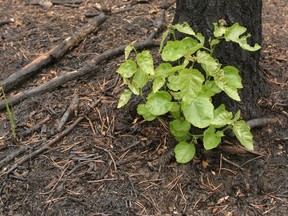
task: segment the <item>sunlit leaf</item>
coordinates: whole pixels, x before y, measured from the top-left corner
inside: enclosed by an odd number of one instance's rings
[[[181,137],[186,136],[189,131],[190,131],[191,125],[188,121],[184,120],[185,121],[178,120],[175,120],[171,121],[169,125],[170,131],[173,136],[178,137],[176,136]]]
[[[145,106],[150,113],[156,116],[162,115],[167,113],[168,112],[169,112],[173,105],[173,104],[171,101],[172,97],[171,96],[168,92],[163,91],[159,91],[155,93],[152,93],[147,97],[147,101],[145,105]]]
[[[186,51],[185,56],[187,55],[191,55],[204,46],[204,43],[198,42],[197,40],[190,37],[187,37],[182,40],[183,44],[186,48],[185,47]]]
[[[144,71],[139,68],[135,74],[134,74],[132,82],[132,85],[136,87],[137,88],[143,88],[146,84],[148,81],[148,74],[144,72]]]
[[[156,117],[156,116],[150,113],[147,109],[144,104],[139,104],[137,107],[137,112],[138,114],[143,116],[143,118],[147,121],[151,121],[155,119]]]
[[[119,100],[117,108],[121,108],[122,107],[126,104],[127,104],[127,103],[131,97],[132,93],[129,89],[125,89],[121,95]]]
[[[221,131],[217,131],[216,133],[216,129],[212,126],[209,126],[204,132],[203,142],[204,146],[205,149],[208,150],[215,148],[219,145],[221,141],[221,137],[224,136],[223,132]]]
[[[193,125],[199,128],[204,128],[208,126],[210,124],[214,117],[213,110],[214,112],[214,107],[212,103],[211,102],[209,97],[199,96],[195,98],[194,98],[192,102],[190,103],[186,103],[184,101],[181,105],[182,110],[185,117],[187,121],[188,121]]]
[[[167,37],[170,31],[168,28],[162,35],[162,39],[160,44],[159,53],[161,53],[161,51],[162,51],[165,40]]]
[[[232,41],[239,44],[241,48],[242,48],[245,50],[252,51],[256,51],[260,49],[261,48],[259,44],[255,43],[254,47],[250,46],[247,42],[247,38],[251,37],[251,35],[249,34],[242,36],[247,30],[247,28],[239,25],[239,23],[236,23],[229,27],[225,33],[225,37],[226,41]]]
[[[161,77],[156,77],[153,82],[153,84],[152,88],[154,93],[158,91],[165,83],[166,82],[165,78]]]
[[[134,43],[135,45],[136,41],[133,41],[133,42],[129,44],[129,45],[125,47],[125,53],[124,51],[125,55],[125,60],[127,60],[128,59],[131,52],[134,48]]]
[[[144,50],[146,51],[142,51],[141,53],[137,54],[136,59],[139,66],[146,74],[149,74],[154,75],[154,67],[153,58],[151,54],[148,50]]]
[[[208,53],[205,51],[198,50],[196,54],[197,60],[197,62],[201,64],[202,67],[209,76],[214,76],[215,71],[220,67],[219,63]]]
[[[175,146],[174,150],[176,161],[179,163],[187,163],[192,160],[195,154],[195,148],[194,144],[190,144],[184,141],[182,141]]]
[[[250,128],[245,121],[241,120],[233,123],[233,131],[237,138],[243,146],[250,150],[252,150],[254,149],[253,144],[253,136],[250,131]]]
[[[194,36],[195,34],[195,33],[188,23],[186,22],[181,23],[183,24],[178,24],[174,25],[174,28],[178,30],[179,32],[190,35]]]
[[[214,110],[214,118],[211,122],[211,124],[217,127],[221,127],[225,125],[233,123],[232,122],[232,112],[227,111],[224,104],[223,104],[218,107],[218,108]]]
[[[162,54],[162,59],[165,61],[175,61],[183,57],[186,53],[186,49],[184,43],[181,41],[175,40],[177,41],[168,41],[166,45],[163,49]]]
[[[179,73],[178,75],[169,76],[168,79],[169,82],[167,84],[168,88],[174,91],[176,91],[180,90],[180,94],[183,101],[189,103],[193,100],[202,89],[202,84],[204,81],[204,76],[196,69],[182,69]]]
[[[161,76],[162,77],[166,77],[170,74],[168,73],[169,71],[172,67],[172,65],[168,63],[161,63],[155,70],[155,77]]]
[[[173,117],[175,119],[180,119],[181,117],[181,112],[180,105],[178,103],[174,102],[171,103],[173,103],[172,107],[169,112],[170,112],[170,113]]]
[[[137,67],[136,63],[132,60],[127,60],[127,61],[121,64],[117,71],[123,78],[129,78],[133,76],[137,71]]]

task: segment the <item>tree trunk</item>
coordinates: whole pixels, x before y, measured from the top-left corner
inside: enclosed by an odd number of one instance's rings
[[[248,39],[249,43],[253,45],[257,43],[261,44],[262,40],[262,22],[261,18],[262,6],[262,0],[176,0],[176,11],[173,23],[181,23],[185,21],[189,23],[195,32],[200,32],[206,37],[212,37],[213,31],[213,22],[217,22],[220,19],[225,19],[230,26],[237,21],[248,29],[247,33],[251,33],[252,37]],[[257,105],[257,101],[265,88],[264,80],[258,68],[258,66],[260,55],[260,51],[254,52],[243,51],[237,44],[224,42],[216,47],[215,57],[224,65],[231,65],[237,67],[243,80],[242,81],[244,88],[240,90],[241,103],[233,101],[223,94],[217,95],[213,99],[216,106],[222,103],[226,104],[228,109],[234,112],[240,109],[244,118],[247,119],[259,116],[259,108]],[[179,38],[183,37],[183,35],[177,35]]]

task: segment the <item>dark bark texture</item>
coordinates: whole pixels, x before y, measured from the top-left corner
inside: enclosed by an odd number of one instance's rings
[[[229,25],[238,22],[247,28],[247,33],[251,33],[252,37],[248,39],[249,43],[253,45],[257,43],[261,44],[262,40],[262,22],[261,18],[262,6],[262,0],[176,0],[176,11],[173,23],[181,23],[185,21],[189,23],[196,32],[200,32],[207,37],[211,37],[213,34],[213,22],[216,22],[220,19],[225,19]],[[215,57],[224,65],[231,65],[237,67],[243,80],[242,82],[244,87],[240,92],[241,102],[237,102],[233,101],[223,94],[218,95],[213,98],[215,106],[224,103],[225,103],[230,111],[234,112],[240,109],[244,118],[247,119],[259,116],[259,109],[257,105],[257,101],[261,93],[265,90],[265,85],[263,77],[258,69],[258,65],[260,57],[260,51],[254,52],[243,51],[237,44],[224,42],[216,47]],[[183,37],[183,35],[177,35],[179,38]]]

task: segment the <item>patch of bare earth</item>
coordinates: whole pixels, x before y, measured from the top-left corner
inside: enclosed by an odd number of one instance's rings
[[[288,76],[287,71],[287,38],[288,2],[283,0],[264,0],[263,27],[264,34],[263,55],[260,66],[269,85],[268,95],[259,100],[259,104],[263,109],[263,116],[277,116],[279,123],[253,130],[255,148],[255,152],[232,151],[228,141],[222,144],[222,148],[208,152],[199,147],[196,157],[192,162],[184,165],[176,164],[172,152],[175,141],[169,134],[163,122],[156,121],[152,123],[143,122],[134,109],[136,98],[125,109],[116,109],[119,96],[123,89],[121,82],[115,71],[123,60],[123,56],[102,62],[96,66],[91,73],[64,84],[53,90],[30,97],[12,107],[17,121],[17,140],[13,139],[9,130],[9,122],[4,110],[0,114],[0,215],[176,215],[286,215],[288,211],[288,185],[287,172],[288,168],[287,95]],[[35,75],[7,94],[13,95],[46,82],[65,73],[82,68],[94,58],[105,51],[137,40],[143,42],[154,28],[161,14],[160,6],[163,1],[135,1],[131,4],[127,1],[100,1],[86,0],[76,7],[61,5],[54,5],[50,8],[37,5],[30,5],[31,1],[4,0],[0,2],[0,21],[14,18],[14,21],[0,26],[0,78],[3,80],[74,33],[91,20],[84,14],[99,13],[99,6],[108,13],[107,18],[98,31],[93,32],[61,59],[46,66]],[[6,172],[23,158],[59,136],[58,126],[62,116],[75,94],[79,94],[79,103],[64,129],[70,127],[79,117],[84,117],[76,127],[44,151],[20,165],[7,177]],[[173,4],[166,12],[167,22],[171,22],[175,8]],[[153,52],[157,53],[157,48],[152,48]],[[34,125],[40,126],[33,130]]]

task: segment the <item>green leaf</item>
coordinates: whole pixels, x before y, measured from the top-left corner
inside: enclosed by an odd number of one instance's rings
[[[205,51],[202,51],[198,50],[196,54],[197,60],[197,62],[201,64],[201,66],[205,71],[207,75],[212,76],[213,76],[215,72],[220,66],[220,65],[210,54]]]
[[[211,97],[215,95],[216,94],[220,93],[223,90],[219,88],[216,84],[214,80],[206,80],[204,86],[202,87],[202,91],[203,95],[208,96],[206,97]]]
[[[183,102],[182,101],[181,107],[184,115],[187,121],[188,121],[193,125],[199,128],[204,128],[210,125],[210,124],[214,117],[213,110],[214,112],[214,107],[212,103],[211,102],[209,97],[201,96],[197,96],[199,97],[194,98],[191,104]]]
[[[214,118],[211,123],[213,125],[216,127],[222,127],[228,124],[231,124],[232,122],[232,117],[233,117],[231,112],[227,111],[224,104],[221,104],[218,108],[214,110]]]
[[[190,37],[187,37],[182,40],[183,44],[186,48],[185,47],[186,51],[185,56],[187,55],[191,55],[204,46],[204,43],[199,42],[196,40]]]
[[[155,77],[156,77],[160,76],[165,78],[166,77],[170,74],[168,74],[169,71],[172,67],[173,66],[169,63],[161,63],[155,70]]]
[[[136,43],[136,40],[134,41],[127,46],[125,48],[125,60],[127,60],[128,59],[131,52],[134,48],[134,44]]]
[[[182,69],[179,73],[178,75],[173,75],[168,77],[168,81],[167,85],[170,90],[176,91],[180,90],[180,94],[182,98],[183,101],[189,103],[195,98],[202,89],[202,84],[204,81],[204,76],[196,69]]]
[[[131,90],[133,94],[138,95],[140,94],[140,92],[139,88],[131,84],[129,79],[125,78],[123,78],[124,85],[125,84],[126,84],[130,90]]]
[[[139,104],[137,107],[137,112],[138,114],[143,116],[143,118],[147,121],[151,121],[155,119],[156,117],[156,116],[150,113],[147,109],[144,104]]]
[[[227,31],[227,27],[223,26],[227,23],[224,21],[226,23],[222,23],[220,22],[219,24],[215,22],[214,24],[213,22],[214,27],[214,31],[213,33],[216,38],[223,36],[226,32]]]
[[[171,103],[173,103],[172,107],[169,112],[170,112],[170,113],[173,117],[175,119],[180,119],[181,117],[181,112],[180,105],[178,103],[174,102]]]
[[[176,161],[179,163],[187,163],[192,160],[195,154],[195,148],[194,144],[190,144],[184,141],[182,141],[175,146],[174,150]]]
[[[181,23],[183,24],[177,24],[173,26],[175,29],[182,33],[194,36],[195,34],[195,33],[188,23],[186,22]]]
[[[159,50],[159,53],[161,53],[161,50],[162,52],[164,42],[170,32],[170,30],[168,29],[162,34],[162,38]]]
[[[127,60],[127,61],[121,64],[117,71],[123,78],[129,78],[133,76],[137,71],[137,67],[136,63],[132,60]]]
[[[238,110],[235,115],[233,121],[238,121],[240,119],[241,115],[241,112],[242,111]]]
[[[241,82],[241,78],[236,68],[231,66],[227,66],[222,69],[223,70],[218,70],[214,76],[215,82],[228,96],[237,101],[239,101],[241,100],[239,95],[238,93],[238,89],[243,87]]]
[[[164,85],[166,81],[165,78],[161,77],[156,77],[153,82],[153,84],[152,88],[154,93],[155,93]]]
[[[253,136],[250,131],[250,127],[247,125],[245,121],[241,120],[233,123],[233,131],[237,138],[243,146],[250,150],[252,150],[254,149],[253,144]]]
[[[168,92],[162,91],[157,91],[159,92],[149,94],[148,98],[147,96],[147,101],[145,105],[145,106],[150,113],[156,116],[162,115],[167,113],[168,112],[169,112],[173,105],[173,104],[171,101],[172,97],[171,96]]]
[[[137,54],[136,59],[139,66],[146,74],[149,74],[154,75],[154,67],[153,58],[151,54],[148,50],[144,50],[146,51],[142,51],[141,53]]]
[[[132,84],[134,87],[142,89],[140,88],[142,88],[147,84],[148,80],[148,76],[144,71],[139,68],[136,73],[135,73],[133,77]]]
[[[121,108],[122,107],[130,100],[132,93],[129,89],[125,89],[121,95],[119,100],[117,108]]]
[[[245,50],[252,51],[256,51],[260,49],[261,48],[260,45],[256,43],[254,46],[255,47],[250,46],[247,42],[247,38],[251,37],[251,35],[249,34],[242,36],[241,35],[247,31],[247,28],[239,25],[239,23],[236,23],[229,27],[225,33],[225,37],[226,41],[232,41],[239,44],[241,48],[242,48]]]
[[[169,126],[171,134],[176,137],[183,137],[187,135],[191,128],[191,124],[188,121],[184,120],[185,121],[178,120],[174,120],[170,122]]]
[[[204,132],[203,142],[204,146],[205,149],[208,150],[215,148],[219,145],[221,141],[221,137],[224,136],[223,131],[217,131],[216,133],[216,129],[212,126],[209,126]]]
[[[165,61],[175,61],[183,57],[186,53],[186,49],[185,44],[181,41],[176,40],[174,41],[168,41],[166,45],[163,49],[162,54],[162,59]]]

